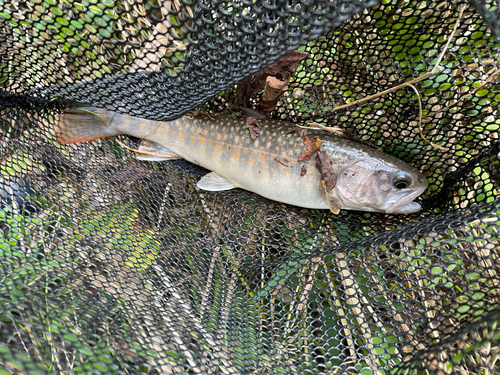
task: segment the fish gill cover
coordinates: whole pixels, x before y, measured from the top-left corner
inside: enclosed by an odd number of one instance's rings
[[[500,37],[499,2],[406,1],[206,1],[38,0],[0,3],[1,156],[0,161],[0,374],[195,374],[341,374],[499,374],[500,255],[499,234]],[[424,209],[408,215],[305,209],[273,202],[241,189],[209,193],[195,187],[206,171],[185,161],[149,162],[134,159],[139,140],[124,136],[62,146],[54,135],[55,116],[76,101],[125,114],[161,121],[187,116],[208,116],[225,111],[240,98],[243,107],[262,109],[272,117],[305,126],[328,126],[409,163],[425,175],[430,186],[418,200]],[[273,71],[265,68],[295,50],[307,56],[291,69],[288,63]],[[259,118],[247,122],[257,134]],[[255,89],[251,82],[262,80],[263,88]]]

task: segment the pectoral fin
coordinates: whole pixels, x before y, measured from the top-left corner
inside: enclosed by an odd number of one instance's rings
[[[329,206],[331,212],[338,215],[341,209],[341,205],[340,200],[336,197],[334,195],[332,190],[328,191],[324,180],[320,180],[320,186],[324,189]]]
[[[182,159],[182,158],[159,144],[151,141],[146,140],[142,140],[139,144],[136,159],[146,161],[158,161],[173,160]]]
[[[200,189],[208,191],[221,191],[233,189],[239,187],[230,181],[221,176],[214,172],[212,172],[207,174],[201,178],[197,185]]]

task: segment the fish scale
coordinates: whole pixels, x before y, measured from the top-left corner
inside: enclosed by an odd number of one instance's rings
[[[419,204],[411,202],[426,189],[428,183],[421,174],[403,161],[364,145],[323,131],[308,130],[307,137],[321,140],[321,149],[328,153],[329,159],[338,176],[337,183],[329,198],[320,183],[321,176],[316,166],[315,155],[304,161],[298,161],[302,151],[306,149],[303,136],[297,131],[290,132],[295,125],[281,121],[266,118],[257,120],[261,133],[253,140],[246,126],[246,118],[239,118],[226,114],[211,117],[191,118],[185,117],[169,122],[147,120],[95,108],[70,109],[59,117],[57,135],[60,143],[73,143],[122,134],[126,134],[152,142],[188,161],[210,170],[228,181],[230,187],[240,187],[270,199],[306,208],[321,209],[331,208],[331,196],[336,197],[342,208],[368,211],[408,213],[406,207],[413,204],[412,213]],[[409,175],[412,181],[406,190],[393,187],[393,178],[402,171]],[[357,184],[364,189],[357,190]],[[400,197],[396,202],[394,197]]]

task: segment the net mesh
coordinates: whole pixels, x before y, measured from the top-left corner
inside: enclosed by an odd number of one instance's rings
[[[499,193],[500,24],[498,2],[366,1],[203,1],[41,0],[26,2],[0,2],[0,80],[1,84],[0,193],[0,372],[18,374],[72,373],[119,374],[216,374],[283,373],[320,374],[482,374],[499,373]],[[123,145],[136,146],[137,139],[123,136],[64,146],[54,139],[55,116],[74,101],[154,120],[173,120],[194,109],[210,113],[224,112],[237,99],[236,84],[294,50],[309,53],[292,76],[270,117],[304,125],[311,122],[340,128],[419,169],[429,180],[429,189],[419,198],[424,210],[407,216],[342,210],[339,215],[281,204],[240,189],[213,193],[198,190],[196,183],[207,171],[186,161],[140,162]],[[262,92],[250,97],[249,107],[262,102]]]

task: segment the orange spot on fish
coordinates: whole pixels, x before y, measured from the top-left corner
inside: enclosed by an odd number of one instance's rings
[[[254,163],[254,161],[251,157],[248,162],[249,162],[250,165]]]
[[[221,134],[217,134],[217,140],[220,140],[221,138]]]
[[[222,161],[224,164],[226,161],[225,157]]]
[[[244,152],[246,154],[248,151],[247,147],[246,149],[245,147],[243,150],[243,154]]]
[[[213,141],[211,140],[209,140],[209,145],[213,145]]]
[[[239,156],[238,152],[235,152],[234,155],[235,158],[238,158]]]
[[[201,144],[205,144],[205,139],[203,138],[201,138],[200,141]]]
[[[195,141],[196,138],[193,136],[191,137],[190,138],[191,141]]]
[[[168,125],[164,125],[164,130],[168,130],[169,128],[169,126]]]
[[[172,131],[171,135],[172,133],[172,135],[176,135],[176,131]]]
[[[186,138],[184,137],[186,136],[182,133],[178,136],[182,139]]]
[[[220,146],[216,146],[216,151],[218,154],[221,150],[221,147]]]
[[[263,155],[260,156],[260,161],[263,162],[264,162],[265,159]]]
[[[229,151],[230,148],[230,145],[226,145],[226,147]]]

